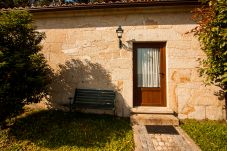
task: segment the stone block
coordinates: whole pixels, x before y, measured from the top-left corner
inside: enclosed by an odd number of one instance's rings
[[[206,115],[205,117],[205,106],[194,106],[194,111],[189,113],[188,115],[188,119],[189,118],[200,120],[205,119]]]
[[[124,80],[124,82],[123,93],[122,93],[124,98],[126,102],[129,106],[129,107],[133,107],[133,84],[131,80]]]
[[[182,51],[186,50],[190,50],[191,48],[191,41],[189,40],[180,40],[180,37],[179,39],[175,39],[171,40],[171,39],[167,42],[167,46],[165,47],[170,48],[174,48],[178,49]]]
[[[177,103],[178,108],[178,112],[181,113],[183,113],[184,111],[185,114],[189,112],[190,112],[191,109],[186,107],[188,103],[191,103],[189,101],[191,96],[190,93],[186,93],[187,94],[178,95],[177,98],[178,105]]]
[[[191,97],[190,99],[192,104],[200,106],[219,106],[221,102],[221,100],[218,100],[218,96],[216,96],[214,95],[214,91],[210,91],[209,89],[203,88],[199,88],[197,89],[193,89],[191,93]]]
[[[191,68],[195,68],[199,67],[199,62],[197,60],[196,56],[191,58],[187,57],[189,56],[181,57],[172,57],[170,56],[168,60],[168,67],[170,68],[185,69]]]
[[[118,51],[112,51],[112,54],[111,57],[112,55],[111,59],[117,59],[121,58],[121,54],[120,51],[116,50]]]
[[[169,70],[169,74],[170,80],[172,83],[189,83],[191,80],[191,69],[172,69],[174,70]]]
[[[159,25],[158,28],[161,29],[170,29],[174,26],[172,25]]]
[[[120,68],[118,69],[126,69],[130,71],[132,71],[132,60],[130,59],[113,59],[111,60],[110,61],[110,65],[112,69],[112,70]]]
[[[99,55],[100,60],[101,59],[105,59],[110,60],[112,57],[112,52],[100,52]]]
[[[115,80],[127,80],[132,79],[132,72],[126,69],[113,69],[112,74],[112,78],[113,82]]]
[[[133,124],[146,125],[174,125],[178,126],[179,125],[179,121],[176,117],[172,115],[158,114],[133,114],[130,118],[130,119]]]
[[[204,79],[201,77],[200,76],[198,69],[199,68],[193,68],[195,69],[191,69],[191,80],[194,82],[202,82]]]
[[[178,118],[181,119],[187,119],[189,117],[187,115],[183,114],[178,114]]]
[[[122,92],[123,91],[124,83],[122,80],[118,80],[117,83],[117,90],[118,92]]]
[[[176,84],[168,84],[168,88],[167,91],[168,89],[167,94],[168,94],[167,97],[167,103],[170,108],[177,113],[178,113],[178,101],[176,93]]]
[[[222,111],[224,111],[223,107],[224,108],[223,106],[207,106],[206,109],[206,118],[212,120],[223,120],[224,118],[224,114],[226,114]]]
[[[104,31],[98,31],[93,30],[89,31],[83,31],[81,35],[79,35],[83,37],[83,39],[89,39],[90,42],[94,41],[103,40],[105,39],[101,37],[103,36],[102,35],[105,33],[101,33]]]
[[[120,52],[121,58],[126,58],[131,59],[132,57],[132,52],[130,51],[124,50]]]
[[[173,30],[181,34],[185,34],[189,32],[196,27],[196,24],[188,24],[186,25],[179,25],[173,26]]]
[[[198,50],[194,50],[188,47],[189,48],[178,48],[178,46],[174,47],[167,47],[167,50],[168,56],[175,57],[184,57],[186,56],[192,58],[190,57],[195,57],[195,55],[198,59],[201,55],[202,56],[200,51]]]
[[[189,104],[185,104],[182,108],[183,109],[179,111],[180,114],[189,115],[191,113],[195,112],[195,107],[193,105]]]

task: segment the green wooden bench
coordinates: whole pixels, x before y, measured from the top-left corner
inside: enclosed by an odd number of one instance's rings
[[[87,89],[76,89],[75,92],[74,98],[71,98],[70,105],[70,111],[72,111],[74,109],[93,109],[108,110],[112,110],[115,116],[115,92],[111,90],[105,90]]]

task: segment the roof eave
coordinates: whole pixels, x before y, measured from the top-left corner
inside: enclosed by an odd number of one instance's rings
[[[96,9],[115,8],[120,8],[139,7],[146,7],[165,6],[179,6],[184,5],[182,6],[189,5],[193,6],[195,5],[199,5],[200,3],[196,1],[155,1],[151,2],[138,2],[124,3],[120,2],[110,3],[87,4],[69,5],[63,6],[65,5],[59,6],[45,7],[41,7],[29,8],[30,13],[41,12],[59,11],[74,10],[83,10]]]

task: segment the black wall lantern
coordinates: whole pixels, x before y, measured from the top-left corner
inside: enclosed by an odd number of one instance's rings
[[[123,30],[120,25],[119,26],[116,31],[119,41],[119,48],[122,48],[122,44],[121,37],[122,39]]]

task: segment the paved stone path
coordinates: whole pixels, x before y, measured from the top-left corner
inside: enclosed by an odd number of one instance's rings
[[[142,125],[133,125],[134,136],[135,146],[135,151],[201,151],[200,149],[191,139],[180,127],[176,126],[171,127],[176,131],[173,133],[169,132],[171,133],[154,132],[153,134],[152,130],[150,130],[149,131],[148,126]]]

